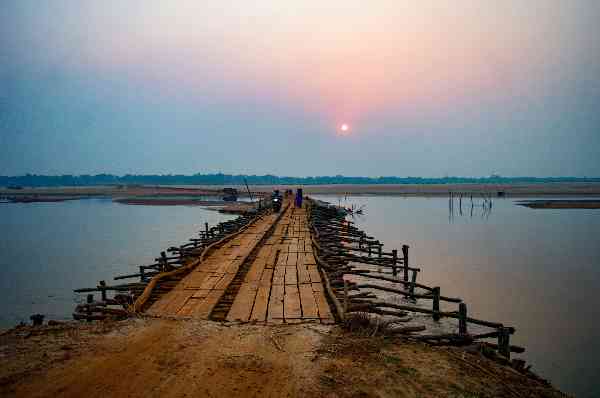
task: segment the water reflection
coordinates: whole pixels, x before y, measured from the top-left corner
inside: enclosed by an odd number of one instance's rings
[[[584,397],[600,396],[600,339],[600,321],[596,313],[597,292],[600,287],[600,211],[583,209],[569,210],[535,210],[515,205],[511,199],[495,199],[484,212],[484,206],[474,206],[471,218],[470,197],[462,200],[462,217],[458,198],[454,198],[454,217],[448,222],[449,206],[447,197],[428,198],[389,196],[348,196],[346,203],[365,207],[365,215],[354,217],[357,226],[384,243],[387,249],[400,248],[402,244],[410,245],[413,264],[423,270],[419,275],[419,281],[431,286],[441,286],[442,294],[464,299],[473,317],[516,326],[517,332],[511,339],[511,343],[526,347],[525,357],[537,372],[565,391]],[[338,203],[337,197],[319,196],[323,200]],[[483,205],[481,197],[477,202],[473,203]]]
[[[485,220],[487,220],[492,212],[493,202],[491,196],[479,195],[481,196],[475,196],[471,194],[456,193],[450,192],[448,200],[448,219],[449,223],[454,223],[455,216],[464,217],[480,217]],[[463,210],[463,205],[464,207],[464,213]]]
[[[235,217],[197,207],[175,206],[131,206],[114,203],[109,199],[90,199],[55,203],[1,204],[0,209],[0,267],[3,273],[0,282],[3,298],[0,302],[0,327],[10,327],[21,321],[29,322],[29,315],[36,313],[46,314],[47,319],[69,319],[76,302],[81,298],[71,291],[76,288],[94,286],[100,279],[111,283],[113,277],[119,274],[137,273],[139,265],[150,264],[167,247],[180,244],[195,234],[205,222],[212,224]]]

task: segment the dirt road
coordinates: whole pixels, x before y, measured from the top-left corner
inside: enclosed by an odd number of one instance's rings
[[[488,360],[478,353],[471,353],[455,348],[437,348],[390,338],[358,337],[341,331],[338,326],[311,324],[269,326],[246,324],[224,324],[202,320],[131,319],[107,324],[83,324],[52,328],[14,330],[0,336],[0,395],[6,397],[295,397],[558,397],[563,395],[543,383],[520,374],[512,369]]]

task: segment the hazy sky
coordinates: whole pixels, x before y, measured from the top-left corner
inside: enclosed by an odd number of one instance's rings
[[[367,175],[476,176],[489,174],[555,176],[559,175],[600,176],[600,0],[423,0],[256,1],[48,0],[2,0],[0,6],[0,174],[45,173],[181,173],[212,172],[293,175]],[[350,127],[347,133],[339,129],[344,122]]]

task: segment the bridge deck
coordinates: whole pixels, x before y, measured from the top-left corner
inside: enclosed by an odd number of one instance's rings
[[[254,223],[246,230],[210,255],[193,271],[180,281],[176,287],[153,304],[147,312],[159,316],[186,316],[209,319],[218,302],[224,302],[227,310],[225,319],[231,321],[281,323],[295,323],[309,320],[326,323],[334,321],[324,293],[320,275],[313,254],[305,210],[290,206],[278,221],[276,214],[269,215]],[[229,300],[225,293],[234,291],[236,295]]]

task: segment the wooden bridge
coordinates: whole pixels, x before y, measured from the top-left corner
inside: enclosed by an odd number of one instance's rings
[[[108,316],[130,316],[134,314],[157,317],[208,319],[227,322],[250,322],[262,324],[287,324],[305,322],[333,323],[341,322],[347,325],[357,318],[384,325],[393,333],[405,334],[411,338],[434,344],[465,345],[481,339],[496,338],[498,343],[482,343],[509,359],[511,352],[524,352],[523,348],[510,345],[509,340],[515,329],[502,324],[468,317],[466,304],[461,299],[443,296],[440,287],[432,287],[417,282],[420,269],[409,265],[408,246],[403,244],[400,256],[397,250],[386,252],[382,243],[362,231],[346,218],[346,212],[339,208],[307,200],[303,206],[296,206],[290,195],[285,198],[282,211],[274,212],[268,207],[209,228],[207,223],[199,238],[192,238],[189,243],[167,249],[153,264],[139,267],[139,273],[119,276],[114,279],[140,278],[138,282],[109,286],[102,280],[95,288],[79,289],[75,292],[101,292],[101,301],[95,301],[93,295],[88,295],[86,303],[77,305],[75,319],[102,319]],[[426,334],[423,315],[429,316],[438,333]],[[457,323],[446,327],[443,333],[437,325],[443,317]],[[447,310],[447,305],[458,303],[458,311]],[[117,292],[111,299],[106,293],[110,291]],[[414,324],[413,317],[419,315],[419,324]]]
[[[156,316],[177,316],[234,321],[248,321],[278,323],[293,323],[305,320],[333,323],[334,319],[326,299],[313,252],[305,209],[292,207],[288,203],[282,214],[270,214],[256,220],[245,230],[217,249],[177,284],[175,288],[151,305],[146,312]]]

